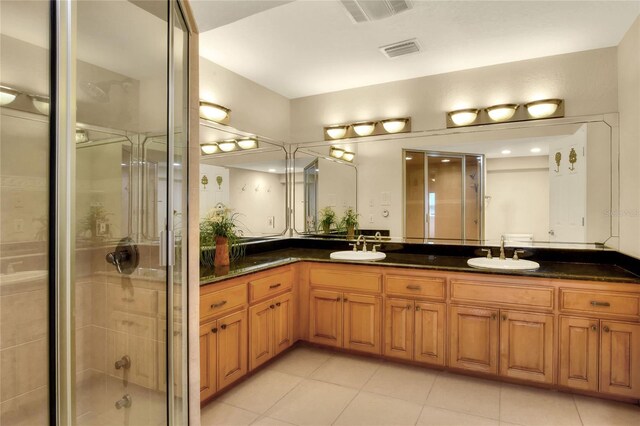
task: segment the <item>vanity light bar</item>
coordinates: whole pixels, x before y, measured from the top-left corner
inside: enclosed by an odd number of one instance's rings
[[[394,118],[372,121],[365,121],[346,124],[329,125],[323,128],[324,138],[327,141],[342,139],[364,137],[389,134],[411,132],[411,117],[402,117],[400,118]]]
[[[482,125],[500,123],[524,121],[542,119],[564,117],[564,100],[560,99],[544,99],[522,104],[509,103],[496,105],[479,109],[475,108],[464,109],[452,111],[446,113],[446,124],[448,128]]]
[[[334,158],[340,159],[349,162],[353,162],[353,161],[355,157],[355,153],[336,146],[331,146],[330,152],[330,156]]]
[[[204,155],[218,154],[236,151],[242,151],[251,150],[259,148],[258,138],[252,137],[250,138],[245,138],[237,140],[235,139],[231,139],[215,142],[201,144],[201,153]]]
[[[212,121],[223,124],[228,124],[230,117],[231,110],[228,108],[211,102],[200,100],[199,105],[199,113],[200,117],[206,120]]]
[[[0,84],[0,106],[4,107],[5,106],[14,109],[46,115],[49,115],[50,108],[49,105],[49,97],[47,96],[29,93]]]

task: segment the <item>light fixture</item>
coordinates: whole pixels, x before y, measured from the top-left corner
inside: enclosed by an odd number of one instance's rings
[[[218,122],[222,122],[228,118],[231,110],[225,107],[209,102],[204,101],[200,101],[199,105],[199,109],[200,117],[205,119],[214,121]]]
[[[32,102],[34,106],[41,114],[45,115],[49,115],[50,111],[49,98],[44,96],[35,95],[31,95]]]
[[[504,155],[512,154],[511,153],[511,151],[507,149],[503,150],[500,152]]]
[[[541,148],[536,147],[534,148],[533,148],[529,151],[532,153],[539,153],[541,152]]]
[[[478,115],[479,109],[464,109],[448,112],[449,116],[455,125],[460,126],[465,126],[473,123],[476,119]]]
[[[353,124],[353,129],[357,135],[362,136],[367,136],[371,135],[374,131],[375,127],[375,123],[373,122],[359,122],[361,123],[357,123]]]
[[[330,155],[335,158],[342,158],[345,152],[345,150],[341,148],[332,146],[330,151]]]
[[[78,143],[85,143],[89,141],[89,139],[86,130],[82,129],[76,129],[75,138],[75,142]]]
[[[405,160],[409,161],[413,159],[414,158],[410,156],[406,156],[405,159]]]
[[[343,154],[342,159],[349,162],[352,162],[355,156],[355,153],[347,151],[346,150]]]
[[[503,121],[511,119],[514,115],[518,107],[518,104],[502,104],[485,108],[491,120],[496,121]]]
[[[544,100],[540,100],[528,103],[526,105],[527,110],[530,116],[534,118],[543,118],[548,117],[554,114],[558,108],[561,102],[561,99],[546,99]]]
[[[252,138],[245,138],[247,139],[242,139],[238,141],[237,142],[238,146],[242,149],[244,150],[257,148],[258,147],[258,143],[256,139]]]
[[[444,159],[440,161],[443,163],[448,163],[452,160],[448,159]]]
[[[219,148],[217,144],[213,143],[209,144],[205,144],[201,145],[201,149],[203,153],[208,154],[213,154],[217,152],[218,152]]]
[[[327,135],[332,139],[339,139],[344,138],[347,132],[348,126],[346,125],[337,125],[335,126],[330,126],[326,128],[325,129]]]
[[[275,171],[277,170],[273,168],[269,168],[268,171],[268,172],[273,173],[277,172]]]
[[[0,106],[4,106],[13,102],[19,93],[19,92],[15,90],[5,86],[0,86]]]
[[[381,122],[385,131],[388,133],[397,133],[402,131],[405,127],[408,119],[404,118],[398,119],[392,119],[382,120]]]
[[[235,140],[226,140],[218,143],[218,147],[224,152],[229,152],[235,150],[237,145]]]

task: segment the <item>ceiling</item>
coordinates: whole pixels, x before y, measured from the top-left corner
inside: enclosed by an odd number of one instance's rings
[[[211,1],[195,0],[193,7],[200,29],[200,55],[288,98],[294,98],[412,78],[566,53],[616,46],[640,13],[640,1],[413,1],[413,9],[382,20],[356,24],[338,0],[312,1]],[[379,51],[379,47],[416,37],[422,48],[420,53],[389,59]]]

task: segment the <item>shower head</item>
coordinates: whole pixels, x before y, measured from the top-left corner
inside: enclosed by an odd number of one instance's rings
[[[102,103],[106,103],[110,101],[110,91],[113,86],[120,86],[126,93],[132,85],[131,80],[128,79],[120,81],[116,80],[104,81],[95,83],[86,81],[81,83],[80,86],[85,93],[95,100]]]

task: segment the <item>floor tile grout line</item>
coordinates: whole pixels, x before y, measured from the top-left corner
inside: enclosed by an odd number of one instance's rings
[[[344,407],[331,423],[332,426],[334,425],[345,411],[357,397],[359,394],[360,396],[361,391],[357,391],[355,394]]]
[[[575,395],[571,395],[574,406],[578,415],[578,417],[582,425],[584,425],[584,421],[582,420],[582,416],[578,407],[575,397]]]

